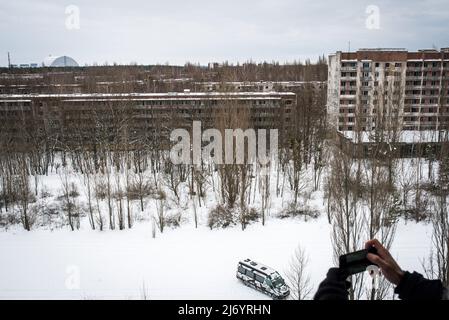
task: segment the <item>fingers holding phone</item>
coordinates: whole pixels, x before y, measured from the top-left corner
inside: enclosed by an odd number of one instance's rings
[[[403,277],[404,273],[400,267],[390,253],[377,239],[373,239],[366,242],[365,246],[368,250],[368,248],[373,247],[377,249],[377,254],[369,253],[367,255],[367,259],[381,268],[382,273],[387,280],[396,285],[398,285]]]

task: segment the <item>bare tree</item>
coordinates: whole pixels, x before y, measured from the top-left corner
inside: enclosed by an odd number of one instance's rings
[[[141,169],[136,169],[137,173],[133,174],[127,191],[129,197],[134,198],[138,198],[140,203],[140,207],[142,212],[144,211],[144,201],[146,197],[150,196],[154,192],[153,187],[149,179],[145,170]]]
[[[291,259],[290,264],[290,268],[287,274],[287,278],[290,284],[291,291],[291,295],[292,299],[297,300],[303,300],[307,299],[311,292],[312,288],[310,282],[310,277],[307,275],[306,270],[308,263],[308,259],[304,251],[299,244]]]
[[[100,206],[99,200],[104,198],[104,192],[100,191],[103,185],[101,181],[101,177],[99,174],[95,174],[94,177],[95,198],[96,203],[97,215],[96,220],[100,231],[103,231],[104,227],[104,219],[101,211]]]
[[[21,219],[22,224],[25,230],[30,231],[32,226],[33,222],[28,209],[32,198],[30,185],[29,178],[29,174],[27,162],[25,153],[18,157],[18,169],[17,190],[18,204],[20,209]]]
[[[198,228],[198,214],[197,212],[198,210],[195,198],[193,198],[192,201],[192,205],[194,217],[195,228]]]
[[[117,203],[117,211],[118,225],[120,230],[126,229],[125,228],[125,218],[123,204],[123,200],[125,196],[125,194],[121,181],[121,174],[120,170],[116,170],[115,173],[115,190],[114,195],[113,195]]]
[[[433,196],[431,220],[433,228],[432,241],[433,247],[427,261],[423,262],[427,275],[432,278],[439,278],[447,287],[449,284],[449,203],[448,199],[449,193],[449,131],[446,130],[441,132],[441,149],[438,157],[439,165],[438,179],[435,184],[436,184]]]
[[[173,200],[179,205],[181,201],[180,187],[183,181],[185,183],[188,173],[188,166],[183,164],[179,164],[175,165],[170,160],[166,160],[164,165],[163,178],[164,186],[168,188],[172,192],[174,196]]]
[[[155,219],[160,232],[163,233],[166,223],[165,210],[166,200],[166,196],[162,191],[159,196],[156,200],[156,205],[157,213]]]
[[[350,155],[346,155],[343,151],[334,149],[334,155],[327,183],[328,197],[328,205],[331,213],[330,217],[332,226],[332,233],[331,237],[334,250],[334,257],[337,262],[339,256],[358,250],[363,245],[362,238],[365,224],[363,215],[360,211],[359,198],[359,182],[356,162]],[[352,277],[351,286],[349,293],[350,299],[359,299],[363,294],[363,273]]]
[[[78,192],[75,184],[69,181],[69,176],[68,169],[66,168],[60,173],[60,177],[62,189],[62,209],[66,212],[68,220],[69,225],[72,231],[79,229],[80,225],[80,213],[78,204],[76,202],[76,197],[78,197]]]
[[[261,211],[262,225],[265,225],[266,218],[268,214],[271,201],[270,184],[271,178],[270,180],[271,166],[268,166],[263,168],[259,168],[259,170],[265,170],[264,174],[260,176],[260,181],[261,205]]]
[[[93,181],[94,170],[92,162],[92,158],[87,151],[82,158],[82,161],[84,165],[83,175],[82,176],[82,180],[85,186],[85,193],[87,197],[89,214],[89,222],[93,230],[96,230],[94,212],[94,208],[92,200],[93,196],[92,193],[93,185]]]
[[[287,167],[287,172],[288,180],[290,187],[293,192],[294,196],[294,205],[296,206],[298,199],[299,195],[303,185],[301,179],[303,175],[303,161],[304,161],[303,157],[302,142],[296,139],[292,142],[292,146],[290,148],[290,152],[287,153],[289,157],[288,158],[289,161]]]

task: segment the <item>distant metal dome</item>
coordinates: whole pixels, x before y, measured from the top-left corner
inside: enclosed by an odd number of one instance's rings
[[[79,66],[77,62],[72,58],[68,56],[49,56],[44,60],[43,65],[47,67],[77,67]]]

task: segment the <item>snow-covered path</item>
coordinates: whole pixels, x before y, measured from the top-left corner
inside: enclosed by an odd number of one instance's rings
[[[166,230],[155,239],[151,238],[151,225],[146,222],[138,223],[132,230],[96,232],[87,229],[75,232],[64,230],[51,231],[37,230],[30,232],[9,230],[0,232],[0,298],[100,299],[107,298],[141,299],[145,296],[150,299],[267,299],[264,295],[242,285],[235,277],[236,262],[240,259],[248,257],[277,269],[284,277],[288,269],[290,258],[299,243],[309,256],[308,272],[315,289],[333,263],[330,236],[330,229],[324,216],[316,220],[307,221],[288,219],[269,219],[265,227],[258,224],[251,225],[243,232],[237,227],[221,230],[210,230],[205,227],[193,228],[190,224],[174,230]],[[421,270],[420,260],[427,255],[431,235],[427,226],[409,222],[400,224],[393,249],[393,255],[398,258],[403,268]]]

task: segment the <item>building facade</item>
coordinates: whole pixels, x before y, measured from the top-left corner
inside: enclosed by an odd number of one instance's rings
[[[171,130],[177,128],[190,128],[193,121],[200,120],[204,128],[215,127],[221,110],[227,114],[234,113],[236,118],[246,118],[246,126],[257,129],[268,129],[277,128],[282,132],[288,129],[296,102],[296,94],[287,92],[233,92],[221,93],[191,92],[187,90],[181,93],[170,93],[82,94],[40,94],[0,95],[0,132],[1,148],[13,148],[44,144],[60,148],[72,146],[94,145],[98,143],[125,144],[138,146],[159,139],[168,139]]]
[[[361,49],[356,52],[337,52],[329,56],[328,79],[327,113],[330,125],[340,132],[369,132],[379,129],[401,131],[436,131],[446,129],[449,121],[449,48],[444,48],[440,50],[420,50],[416,52],[409,52],[404,49]]]

